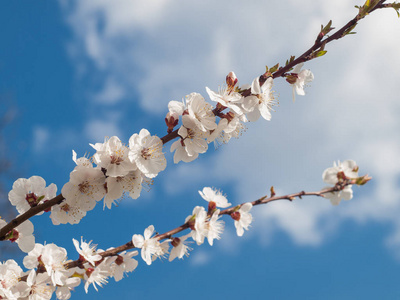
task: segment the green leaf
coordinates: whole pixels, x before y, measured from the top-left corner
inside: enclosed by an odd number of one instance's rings
[[[276,64],[276,65],[272,67],[269,71],[272,73],[276,72],[277,71],[279,67],[279,63]]]
[[[315,58],[320,57],[326,54],[328,52],[325,50],[320,50],[322,51],[318,51],[315,55]]]

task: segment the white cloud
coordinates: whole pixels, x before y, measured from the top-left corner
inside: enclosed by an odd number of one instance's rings
[[[92,141],[92,143],[103,142],[105,137],[118,136],[120,136],[120,130],[117,125],[115,120],[114,120],[93,119],[93,120],[88,121],[85,127],[84,131],[89,141]]]
[[[113,79],[112,78],[108,78],[105,82],[104,87],[95,95],[94,96],[94,100],[100,104],[114,104],[120,100],[121,100],[121,98],[125,96],[125,93],[124,88]]]
[[[40,153],[42,152],[48,147],[48,143],[50,135],[49,129],[41,126],[38,126],[33,129],[33,148],[36,153]]]
[[[209,254],[203,250],[198,250],[190,254],[190,264],[196,266],[203,265],[207,264],[210,260],[211,259]]]
[[[254,200],[268,192],[270,186],[274,185],[282,194],[302,190],[322,188],[321,172],[335,160],[354,159],[359,163],[362,172],[371,174],[374,179],[367,187],[368,195],[361,189],[355,188],[355,199],[338,207],[331,207],[319,199],[294,203],[277,203],[261,209],[257,214],[267,220],[253,224],[269,240],[272,228],[266,231],[261,228],[264,222],[286,232],[299,245],[318,245],[342,221],[366,222],[372,220],[392,224],[394,229],[388,243],[400,243],[400,233],[397,218],[400,212],[398,179],[400,175],[399,103],[397,93],[400,40],[393,37],[398,35],[400,25],[393,10],[375,12],[362,21],[356,29],[358,33],[327,45],[328,55],[305,65],[313,70],[316,78],[304,97],[297,97],[296,103],[292,104],[290,87],[282,80],[276,80],[275,88],[280,96],[280,105],[270,121],[250,125],[248,131],[237,141],[224,146],[215,153],[213,177],[234,181],[238,199]],[[75,36],[74,58],[78,58],[82,71],[82,57],[89,60],[104,76],[104,87],[92,92],[100,100],[115,102],[131,91],[139,92],[139,103],[144,110],[165,114],[168,100],[176,100],[193,91],[204,93],[204,86],[215,88],[224,82],[225,75],[233,69],[242,83],[248,82],[264,71],[264,66],[284,61],[291,55],[298,55],[312,45],[321,25],[333,19],[333,27],[340,27],[357,13],[354,4],[346,0],[330,1],[319,0],[295,1],[234,3],[230,1],[210,2],[160,1],[76,1],[74,6],[64,7]],[[91,140],[101,141],[104,136],[119,133],[114,120],[104,121],[94,120],[85,130]],[[180,177],[186,176],[189,167],[178,168]]]

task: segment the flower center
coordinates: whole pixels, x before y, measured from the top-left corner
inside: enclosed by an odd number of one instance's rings
[[[28,203],[31,207],[35,206],[37,203],[37,201],[38,197],[33,193],[28,193],[27,195],[26,193],[26,198],[25,198]]]
[[[120,156],[114,155],[112,155],[111,158],[111,164],[113,164],[120,165],[120,164],[123,160]]]
[[[78,185],[79,189],[79,191],[83,194],[88,194],[90,189],[90,185],[88,181],[85,181],[83,182]]]

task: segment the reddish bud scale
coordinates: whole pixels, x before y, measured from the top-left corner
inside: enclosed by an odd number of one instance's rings
[[[214,211],[216,208],[216,203],[212,201],[210,201],[208,205],[208,212],[209,214],[213,212],[214,212]]]
[[[345,180],[346,178],[347,180],[347,178],[343,171],[339,172],[337,174],[338,181],[341,182]]]
[[[118,256],[116,260],[115,259],[115,264],[119,265],[118,266],[122,264],[124,261],[123,257],[119,255]]]
[[[81,255],[80,254],[78,259],[80,262],[84,262],[87,260]]]
[[[90,268],[86,269],[86,272],[85,272],[88,277],[90,277],[90,275],[94,272],[94,268]]]
[[[171,244],[173,247],[177,247],[181,242],[181,240],[179,238],[175,237],[173,238],[172,239]]]
[[[238,221],[240,220],[241,216],[240,212],[236,211],[236,212],[231,213],[231,215],[230,215],[233,220]]]
[[[188,225],[191,230],[195,230],[195,216],[192,216],[190,220],[188,221]]]

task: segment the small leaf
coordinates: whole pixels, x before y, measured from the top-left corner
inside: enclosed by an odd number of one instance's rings
[[[270,189],[271,195],[271,197],[274,197],[276,194],[273,186],[272,185]]]
[[[279,67],[279,63],[278,63],[270,69],[269,72],[273,73],[277,71]]]
[[[321,50],[323,51],[318,51],[315,55],[315,57],[320,57],[326,54],[328,52],[325,50]]]

